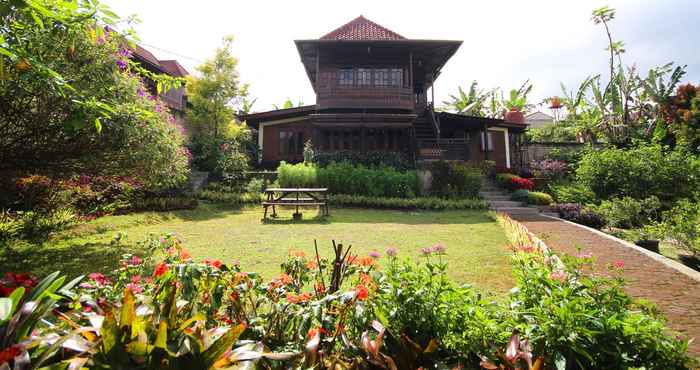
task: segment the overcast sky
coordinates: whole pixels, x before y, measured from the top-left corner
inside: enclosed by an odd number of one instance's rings
[[[590,22],[590,11],[605,4],[617,9],[617,16],[611,25],[614,39],[624,41],[627,52],[623,57],[626,64],[635,63],[645,74],[648,68],[672,61],[688,65],[685,81],[700,83],[700,0],[618,0],[602,1],[546,0],[422,1],[402,0],[305,1],[123,0],[105,0],[121,16],[136,14],[141,22],[135,27],[145,47],[161,59],[176,59],[192,73],[201,61],[211,56],[225,34],[235,36],[234,52],[239,61],[239,70],[242,81],[250,83],[252,96],[258,98],[254,111],[270,110],[273,103],[281,104],[287,97],[309,105],[316,101],[292,40],[317,38],[361,15],[408,38],[464,40],[463,45],[446,65],[441,76],[436,82],[436,101],[441,102],[460,85],[466,87],[476,79],[482,87],[518,88],[527,78],[535,85],[530,99],[537,102],[546,97],[560,94],[559,82],[563,82],[571,89],[589,74],[605,73],[608,61],[605,51],[607,40],[602,27]]]

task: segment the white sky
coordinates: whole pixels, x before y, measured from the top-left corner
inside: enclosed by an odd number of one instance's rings
[[[627,51],[623,61],[628,64],[635,62],[645,75],[647,68],[671,61],[688,65],[685,81],[700,83],[700,0],[694,0],[588,0],[584,1],[564,0],[419,1],[407,0],[299,1],[169,0],[103,0],[122,16],[136,14],[142,22],[135,27],[145,47],[161,59],[176,59],[193,73],[198,62],[211,56],[224,35],[234,35],[234,53],[239,60],[239,71],[242,81],[250,83],[251,96],[258,98],[253,111],[270,110],[273,103],[281,104],[286,98],[312,105],[316,100],[298,55],[293,40],[318,38],[361,14],[373,21],[408,38],[464,40],[463,45],[446,65],[441,76],[436,82],[436,101],[440,103],[460,85],[466,88],[476,79],[482,88],[501,87],[505,90],[519,87],[528,77],[534,85],[531,101],[538,102],[545,97],[560,94],[560,80],[571,90],[588,75],[607,71],[606,39],[603,29],[590,21],[591,10],[606,4],[617,9],[617,17],[611,25],[614,39],[624,41]]]

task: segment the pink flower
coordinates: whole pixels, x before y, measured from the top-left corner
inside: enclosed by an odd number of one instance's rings
[[[577,257],[581,259],[588,259],[593,257],[593,253],[591,252],[582,252],[578,254]]]
[[[144,288],[139,285],[134,283],[130,283],[126,285],[126,288],[130,290],[134,293],[137,294],[142,292]]]
[[[561,270],[557,270],[559,271],[554,271],[550,273],[549,278],[553,280],[560,281],[558,282],[563,283],[566,281],[567,277],[567,273]]]
[[[135,255],[131,257],[130,264],[133,265],[140,265],[142,263],[142,259],[139,257]]]
[[[431,249],[433,253],[440,254],[444,254],[445,250],[445,247],[441,244],[437,244],[433,246],[432,245]]]
[[[389,257],[396,257],[397,255],[397,249],[393,247],[390,247],[386,249],[385,252]]]
[[[140,275],[134,275],[133,277],[132,275],[131,282],[133,283],[137,283],[141,282],[142,278]]]
[[[102,273],[92,273],[88,275],[88,278],[96,282],[98,286],[102,286],[108,281]]]
[[[423,256],[428,256],[432,254],[432,248],[428,247],[423,247],[425,248],[421,248],[420,251]]]
[[[368,253],[369,256],[374,259],[379,259],[381,256],[382,255],[378,252],[376,251],[372,251]]]
[[[613,267],[615,267],[617,269],[623,269],[625,265],[623,260],[617,260],[615,262],[614,260]]]

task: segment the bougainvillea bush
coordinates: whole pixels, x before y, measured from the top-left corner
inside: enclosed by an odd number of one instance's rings
[[[126,255],[111,274],[93,273],[67,283],[57,272],[37,283],[30,275],[12,275],[1,281],[5,298],[0,298],[0,368],[79,367],[125,369],[194,369],[227,368],[283,369],[294,368],[353,369],[481,368],[490,369],[573,369],[642,367],[649,369],[687,369],[695,364],[685,353],[687,342],[672,338],[651,310],[636,305],[621,291],[622,281],[619,277],[622,262],[612,267],[612,279],[591,278],[581,274],[580,269],[591,257],[563,262],[508,221],[511,234],[521,233],[514,245],[514,269],[519,284],[504,301],[492,301],[466,285],[459,285],[447,279],[443,257],[448,252],[441,244],[423,248],[420,262],[398,260],[396,247],[372,252],[367,256],[354,255],[352,247],[333,243],[330,259],[292,251],[277,276],[264,277],[237,264],[213,260],[194,262],[177,238],[171,235],[150,237],[142,246],[147,255],[164,256],[160,258]]]

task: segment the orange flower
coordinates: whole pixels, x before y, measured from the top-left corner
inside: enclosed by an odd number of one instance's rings
[[[222,265],[222,263],[219,259],[215,260],[205,259],[204,262],[206,265],[217,269],[220,269]]]
[[[316,336],[317,335],[323,335],[327,334],[327,331],[322,327],[316,327],[318,328],[313,328],[309,330],[307,334],[307,338],[310,339]]]
[[[315,284],[315,291],[319,294],[321,294],[325,292],[326,290],[325,286],[322,282],[318,281]]]
[[[372,277],[365,273],[360,273],[359,278],[360,281],[362,285],[369,286],[375,285],[374,284]]]
[[[298,301],[301,302],[306,302],[310,300],[311,296],[311,294],[307,292],[302,292],[298,297]]]
[[[286,296],[287,301],[290,303],[298,303],[299,301],[299,297],[293,293],[289,292],[288,292]]]
[[[182,249],[180,252],[180,259],[183,261],[187,261],[192,259],[191,256],[186,250]]]
[[[369,294],[369,292],[368,288],[363,285],[359,285],[355,288],[356,296],[358,299],[363,301],[367,299]]]
[[[305,257],[305,253],[302,251],[291,251],[290,250],[289,255],[294,257],[303,258]]]
[[[168,270],[168,265],[164,262],[162,262],[157,265],[156,266],[154,270],[153,276],[158,277],[159,277],[165,274]]]
[[[238,301],[239,297],[239,293],[236,291],[235,291],[230,294],[230,297],[233,302],[234,301]]]
[[[375,262],[373,258],[371,257],[364,257],[356,259],[353,262],[353,264],[359,265],[364,267],[368,267],[376,265],[375,264]]]
[[[284,285],[288,285],[288,284],[292,283],[293,280],[290,275],[286,274],[282,274],[279,279]]]
[[[309,261],[308,263],[307,261],[306,267],[311,270],[312,270],[317,268],[317,263],[314,261]]]

